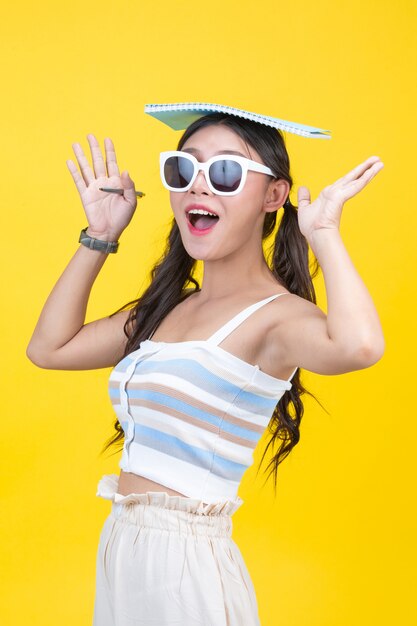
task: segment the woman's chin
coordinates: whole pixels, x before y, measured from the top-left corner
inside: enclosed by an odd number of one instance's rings
[[[182,242],[184,247],[186,251],[190,257],[196,260],[203,261],[207,261],[216,260],[223,257],[225,255],[221,253],[216,249],[215,251],[212,244],[208,243],[198,242],[191,242],[189,238],[185,237],[182,237]]]

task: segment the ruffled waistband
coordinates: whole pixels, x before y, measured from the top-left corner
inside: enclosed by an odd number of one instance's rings
[[[125,496],[117,492],[119,477],[115,474],[109,474],[103,476],[98,483],[97,491],[96,495],[105,499],[111,500],[115,507],[119,508],[119,505],[132,505],[137,504],[157,506],[161,508],[178,510],[200,515],[219,516],[226,515],[231,516],[245,502],[238,496],[232,500],[221,501],[212,503],[206,503],[201,499],[175,495],[170,495],[166,492],[162,491],[149,491],[141,494],[133,493]]]

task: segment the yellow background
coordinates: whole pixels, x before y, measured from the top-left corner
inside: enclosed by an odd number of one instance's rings
[[[246,501],[233,518],[234,534],[255,583],[262,626],[355,626],[416,623],[415,600],[416,413],[414,396],[416,275],[415,120],[416,3],[409,1],[354,0],[350,3],[321,0],[198,3],[189,1],[119,2],[105,0],[62,3],[41,1],[9,3],[0,20],[1,71],[2,273],[2,343],[1,532],[1,620],[4,625],[90,625],[94,598],[95,555],[100,530],[109,510],[109,502],[95,497],[97,483],[103,474],[117,472],[119,456],[99,456],[104,441],[113,433],[114,414],[106,392],[109,370],[70,372],[40,370],[27,359],[24,352],[46,297],[76,249],[79,232],[87,222],[65,160],[74,158],[71,143],[80,141],[87,152],[87,133],[94,132],[102,145],[105,135],[114,139],[120,167],[128,169],[138,188],[146,192],[127,231],[123,235],[118,255],[108,259],[93,288],[86,321],[109,314],[144,289],[151,265],[163,250],[171,216],[168,194],[159,180],[158,152],[175,148],[180,134],[142,112],[146,103],[197,101],[222,103],[332,130],[332,140],[309,139],[286,133],[294,180],[293,202],[299,185],[309,186],[312,196],[371,155],[378,155],[386,165],[374,180],[345,206],[340,230],[353,262],[368,287],[380,315],[386,339],[386,353],[374,367],[344,375],[325,377],[302,371],[303,384],[323,403],[329,414],[306,395],[300,442],[281,466],[277,499],[261,473],[255,478],[264,438],[255,452],[255,464],[245,475],[238,494]],[[322,274],[315,281],[320,308],[327,310]]]

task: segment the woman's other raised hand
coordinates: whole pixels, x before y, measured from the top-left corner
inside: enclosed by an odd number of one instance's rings
[[[346,201],[360,192],[380,171],[385,166],[378,156],[371,156],[332,184],[324,188],[315,200],[311,201],[309,188],[303,186],[298,188],[298,221],[300,230],[305,237],[310,240],[314,232],[321,229],[339,229],[343,207]]]
[[[104,140],[106,161],[104,161],[98,141],[93,134],[88,134],[87,138],[89,143],[92,157],[93,170],[79,143],[72,144],[79,170],[72,160],[65,161],[72,176],[80,196],[86,215],[88,223],[87,234],[98,239],[109,241],[118,241],[121,234],[130,222],[137,206],[137,197],[135,191],[135,186],[127,171],[119,172],[114,145],[110,137]],[[124,195],[101,191],[99,187],[124,188]]]

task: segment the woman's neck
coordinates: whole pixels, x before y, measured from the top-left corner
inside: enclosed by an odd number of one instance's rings
[[[238,260],[227,257],[216,260],[203,261],[203,279],[199,299],[208,300],[227,298],[239,293],[248,293],[252,292],[256,293],[268,291],[269,286],[273,290],[277,281],[267,264],[263,254],[255,259],[247,256]]]

